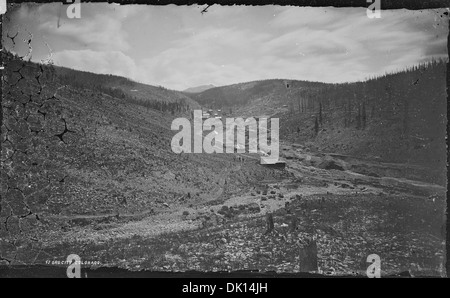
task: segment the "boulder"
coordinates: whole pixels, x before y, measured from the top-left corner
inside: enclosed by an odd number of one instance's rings
[[[335,170],[344,171],[345,169],[343,163],[335,160],[333,160],[326,159],[324,160],[318,164],[318,167],[322,169],[331,170]]]

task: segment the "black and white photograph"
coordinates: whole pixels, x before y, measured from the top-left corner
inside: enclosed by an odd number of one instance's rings
[[[201,274],[205,277],[240,272],[247,276],[336,277],[373,278],[396,277],[447,277],[447,85],[449,22],[449,3],[432,1],[433,7],[391,7],[382,0],[357,1],[359,6],[303,4],[166,4],[89,2],[81,0],[53,2],[1,1],[1,175],[0,198],[0,277],[37,277],[88,278],[106,271],[105,276],[151,276],[155,274]],[[188,293],[244,292],[254,294],[272,291],[265,283],[200,285],[188,282],[173,291]]]

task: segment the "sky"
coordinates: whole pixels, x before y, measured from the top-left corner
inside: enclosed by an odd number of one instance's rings
[[[161,85],[170,89],[181,90],[191,87],[211,84],[219,86],[256,80],[281,78],[338,83],[356,81],[394,71],[435,58],[447,58],[448,16],[442,15],[447,9],[418,11],[402,10],[382,10],[380,19],[368,18],[365,8],[355,8],[272,6],[210,6],[205,14],[200,12],[206,7],[169,5],[163,6],[129,5],[81,3],[79,19],[67,17],[67,6],[60,3],[34,4],[25,3],[9,9],[3,28],[4,47],[39,62],[51,60],[57,65],[99,73],[113,74],[127,77],[139,82],[154,85]],[[32,36],[30,52],[26,41]],[[6,35],[15,36],[14,43]]]

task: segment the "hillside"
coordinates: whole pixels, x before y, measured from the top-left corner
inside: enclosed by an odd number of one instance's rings
[[[183,92],[188,93],[199,93],[210,89],[215,87],[214,85],[208,84],[210,85],[205,85],[194,87],[188,88],[184,90],[183,91]]]
[[[58,83],[65,85],[69,85],[75,88],[85,88],[105,93],[118,98],[125,98],[129,101],[132,101],[145,106],[162,111],[174,111],[183,112],[200,107],[198,103],[194,101],[180,92],[167,89],[161,86],[153,86],[135,82],[126,78],[112,75],[96,74],[88,72],[74,70],[67,68],[54,66]]]
[[[447,107],[446,90],[446,63],[442,61],[434,61],[429,63],[416,66],[399,73],[389,74],[363,82],[343,84],[329,84],[288,80],[274,80],[258,81],[214,88],[192,96],[199,103],[232,112],[232,114],[245,117],[254,116],[272,116],[280,118],[280,137],[283,142],[301,144],[316,152],[340,154],[393,163],[404,163],[425,166],[430,169],[420,179],[428,181],[438,181],[443,184],[446,179],[446,145],[445,140],[447,119],[446,114]]]
[[[283,102],[289,91],[286,87],[286,83],[289,83],[291,89],[296,90],[303,88],[314,88],[326,85],[323,83],[318,83],[310,82],[274,79],[276,80],[268,80],[243,83],[220,87],[216,87],[197,94],[192,94],[189,96],[202,105],[214,108],[224,108],[225,110],[229,107],[241,107],[246,105],[250,106],[261,102],[270,101],[274,106],[278,101]],[[265,110],[259,111],[263,113],[268,112]]]
[[[6,65],[2,91],[0,222],[0,276],[14,274],[14,265],[26,265],[40,272],[40,268],[63,268],[66,275],[66,266],[47,263],[66,261],[68,254],[78,254],[83,261],[97,262],[95,265],[83,265],[83,274],[91,274],[88,268],[107,267],[160,271],[195,270],[201,271],[250,270],[285,272],[304,272],[305,253],[315,256],[317,267],[307,270],[330,275],[366,275],[367,255],[377,252],[383,257],[382,276],[408,271],[418,275],[445,276],[442,265],[445,257],[445,187],[436,184],[445,165],[442,161],[432,170],[432,157],[438,162],[444,133],[426,129],[442,129],[440,114],[444,112],[441,94],[441,69],[439,64],[423,66],[421,82],[431,107],[418,100],[425,94],[415,90],[420,96],[412,95],[405,127],[398,92],[390,100],[380,97],[373,116],[363,115],[372,108],[366,101],[358,110],[358,96],[348,102],[338,96],[346,90],[359,91],[361,86],[353,85],[329,86],[317,83],[293,82],[287,89],[284,81],[278,80],[240,84],[236,86],[207,90],[226,97],[231,93],[244,101],[241,105],[232,105],[233,114],[248,115],[274,114],[281,118],[282,155],[286,160],[286,169],[277,169],[261,166],[257,154],[173,154],[169,143],[175,132],[169,129],[172,119],[186,114],[191,105],[180,93],[156,87],[140,85],[123,78],[65,70],[27,62],[6,53],[1,53]],[[331,149],[348,153],[359,148],[366,155],[365,143],[377,129],[384,129],[391,138],[418,132],[437,139],[436,146],[423,148],[436,155],[426,158],[425,165],[380,162],[380,158],[366,158],[327,153],[326,146],[347,142],[356,146],[351,150],[341,147]],[[389,148],[403,141],[390,139],[380,133],[374,143]],[[320,90],[333,96],[334,100],[316,100]],[[128,94],[138,87],[143,91],[140,100]],[[401,80],[394,75],[386,82],[401,87]],[[420,155],[411,150],[403,153],[408,157]],[[350,111],[335,103],[349,103]]]
[[[295,142],[312,141],[319,151],[346,154],[388,162],[420,165],[429,167],[430,172],[424,175],[424,180],[445,183],[446,178],[446,131],[447,121],[446,64],[442,62],[433,62],[429,64],[421,65],[397,74],[392,74],[362,83],[329,86],[305,98],[311,99],[311,104],[302,110],[298,106],[282,113],[284,129],[282,133],[286,138]]]
[[[3,258],[11,261],[18,248],[11,244],[17,241],[30,244],[30,239],[35,239],[39,245],[60,239],[64,235],[87,230],[86,224],[95,231],[109,228],[123,222],[150,215],[161,216],[172,212],[179,217],[180,207],[192,208],[209,201],[220,200],[225,196],[245,190],[267,177],[273,177],[273,171],[261,167],[256,163],[239,171],[241,164],[229,155],[189,154],[180,156],[172,152],[170,142],[175,132],[170,130],[171,120],[183,113],[171,110],[161,111],[150,108],[140,101],[131,101],[126,97],[114,97],[88,84],[76,85],[81,81],[76,79],[69,85],[61,84],[61,69],[55,71],[52,66],[40,65],[24,61],[14,56],[3,53],[3,58],[7,67],[3,91],[1,136],[2,140],[1,172],[0,231]],[[98,75],[93,81],[102,86],[119,86],[126,95],[126,88],[141,88],[149,98],[160,98],[170,100],[184,98],[179,93],[134,83],[121,78]],[[86,73],[64,69],[73,77],[86,78]],[[194,224],[181,223],[180,227],[188,228]],[[168,222],[161,229],[171,228]]]

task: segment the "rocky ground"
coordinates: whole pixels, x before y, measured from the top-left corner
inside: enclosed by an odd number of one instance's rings
[[[365,260],[369,254],[377,254],[381,257],[382,274],[387,275],[408,271],[416,275],[443,275],[445,228],[444,219],[446,186],[427,175],[427,168],[419,165],[386,163],[374,158],[367,159],[320,150],[309,145],[287,141],[282,146],[281,156],[288,163],[284,170],[270,168],[260,165],[258,155],[212,154],[192,154],[176,155],[170,149],[172,115],[149,109],[98,92],[59,85],[47,75],[45,68],[13,60],[8,66],[8,81],[4,91],[3,106],[0,206],[0,265],[15,265],[46,264],[50,261],[63,261],[71,254],[77,254],[85,261],[98,262],[99,266],[117,266],[131,270],[200,271],[252,270],[284,272],[298,272],[302,265],[301,250],[312,241],[317,242],[318,273],[340,275],[355,274],[364,275],[368,264]],[[266,234],[268,214],[274,217],[274,229]]]
[[[365,260],[369,254],[377,254],[382,258],[382,275],[393,275],[407,270],[413,275],[439,276],[444,274],[442,266],[445,254],[445,230],[444,226],[445,188],[441,186],[405,180],[400,183],[384,183],[396,179],[359,174],[338,167],[326,169],[325,164],[344,164],[337,159],[312,156],[310,159],[289,159],[284,175],[263,181],[244,192],[211,199],[195,205],[181,204],[145,215],[140,219],[115,218],[105,219],[86,218],[83,227],[75,225],[62,232],[58,232],[47,245],[32,249],[26,247],[18,251],[19,255],[34,259],[35,263],[42,263],[46,260],[62,260],[69,254],[76,253],[86,260],[99,261],[102,266],[117,266],[133,270],[182,271],[192,270],[205,271],[251,270],[285,272],[299,272],[299,251],[302,241],[313,238],[317,241],[318,273],[332,275],[364,275],[368,265]],[[269,212],[274,215],[275,229],[266,235],[266,216]],[[255,166],[252,156],[246,156],[248,164]],[[284,155],[293,154],[292,150],[285,146]],[[315,159],[320,162],[315,166],[310,163]]]

